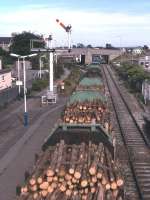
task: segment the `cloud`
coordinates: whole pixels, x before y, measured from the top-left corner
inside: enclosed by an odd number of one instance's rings
[[[14,32],[20,32],[24,30],[30,30],[34,32],[42,33],[47,35],[53,33],[54,37],[57,41],[57,43],[65,43],[66,35],[65,31],[60,27],[56,23],[56,18],[60,19],[66,24],[71,24],[73,28],[72,33],[72,40],[76,43],[83,41],[83,43],[104,44],[108,37],[110,41],[111,39],[115,44],[115,35],[123,35],[124,39],[126,36],[128,37],[128,43],[134,41],[144,42],[148,42],[150,33],[150,28],[149,30],[150,22],[150,14],[145,14],[133,15],[126,13],[119,13],[113,12],[109,13],[105,12],[100,12],[77,10],[71,10],[63,8],[58,8],[43,4],[44,5],[31,5],[24,7],[20,8],[16,11],[2,12],[0,13],[1,35],[3,33],[8,35]],[[124,41],[125,44],[127,41]]]

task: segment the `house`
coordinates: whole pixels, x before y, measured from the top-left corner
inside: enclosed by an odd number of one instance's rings
[[[9,69],[0,69],[0,91],[5,89],[8,88],[12,87],[12,83],[11,70]]]
[[[143,50],[142,48],[138,47],[136,49],[135,47],[132,51],[132,52],[134,55],[138,55],[142,54]]]
[[[140,58],[139,59],[138,64],[142,66],[143,66],[144,69],[148,71],[150,71],[150,56],[145,56]]]
[[[11,44],[12,37],[0,37],[0,47],[5,50],[8,51],[9,51],[9,48]]]

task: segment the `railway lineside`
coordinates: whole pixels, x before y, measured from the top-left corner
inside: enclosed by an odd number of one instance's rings
[[[149,149],[149,145],[143,134],[139,128],[138,124],[137,124],[135,119],[127,103],[124,98],[124,96],[117,85],[111,73],[111,69],[107,66],[103,66],[103,70],[104,74],[111,97],[112,102],[116,117],[119,128],[120,129],[121,139],[127,152],[128,161],[134,180],[136,186],[136,190],[137,196],[135,196],[135,199],[139,198],[141,200],[149,200],[150,198],[150,162]]]

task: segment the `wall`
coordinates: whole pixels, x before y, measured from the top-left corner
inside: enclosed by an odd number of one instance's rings
[[[107,49],[103,48],[105,49],[101,48],[102,49],[96,48],[73,48],[70,53],[69,53],[65,51],[64,52],[62,51],[61,55],[71,55],[75,57],[79,57],[81,54],[84,55],[85,55],[85,64],[90,64],[92,61],[92,56],[93,54],[102,55],[107,55],[109,56],[109,60],[113,59],[119,56],[120,54],[120,50]]]
[[[0,58],[0,71],[2,68],[2,60]]]
[[[142,93],[144,97],[145,102],[145,104],[147,100],[150,101],[150,81],[144,81],[142,85]]]
[[[2,107],[7,104],[11,102],[12,101],[17,98],[18,94],[18,88],[16,87],[14,88],[10,88],[0,91],[0,107]]]
[[[12,76],[11,78],[11,72],[6,72],[8,73],[1,73],[0,76],[0,90],[6,89],[7,88],[12,87],[12,78],[11,80]]]

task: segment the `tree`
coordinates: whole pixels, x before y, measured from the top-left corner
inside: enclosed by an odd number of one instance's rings
[[[106,48],[108,49],[112,49],[113,47],[110,43],[106,43]]]
[[[35,39],[43,39],[43,37],[39,35],[29,32],[23,31],[24,32],[17,34],[19,33],[13,33],[13,37],[11,46],[10,47],[10,51],[17,54],[22,55],[27,55],[31,53],[30,50],[30,40]],[[37,43],[36,45],[37,49],[39,47],[43,47],[45,43],[43,42],[41,43]]]
[[[76,45],[72,45],[72,48],[76,48]]]
[[[143,48],[143,50],[148,50],[150,48],[146,45],[144,45]]]
[[[80,43],[78,43],[77,46],[77,48],[84,48],[85,47],[84,44]]]
[[[10,66],[13,62],[13,60],[12,57],[8,54],[10,53],[4,50],[0,47],[0,57],[2,58],[3,68],[7,68],[9,64]]]
[[[36,42],[34,43],[34,47],[38,48],[42,47],[41,48],[45,46],[45,41],[44,43],[43,36],[41,35],[35,34],[31,32],[22,31],[24,32],[20,33],[13,33],[12,36],[12,43],[10,47],[10,51],[13,53],[15,53],[21,55],[27,55],[32,53],[30,49],[30,41],[34,39],[39,40],[43,41],[41,42]],[[32,63],[32,68],[37,69],[38,69],[39,63],[39,57],[37,56],[35,57],[34,57],[30,59]]]
[[[88,47],[86,48],[93,48],[91,44],[90,44],[86,46]]]

